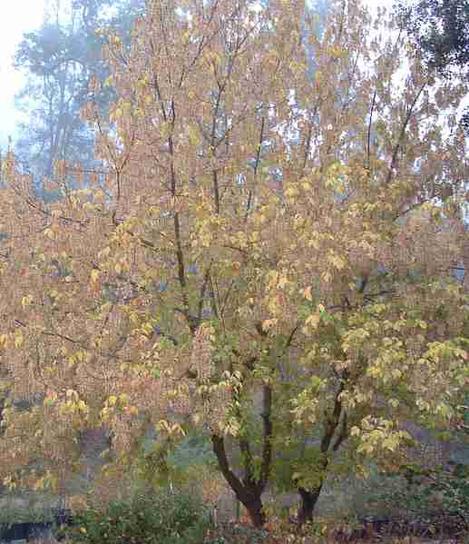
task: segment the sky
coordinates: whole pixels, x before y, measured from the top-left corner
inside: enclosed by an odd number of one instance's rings
[[[44,18],[46,7],[58,2],[66,3],[66,0],[0,0],[0,6],[4,7],[1,12],[0,23],[0,149],[5,148],[7,144],[9,135],[15,138],[15,127],[21,119],[20,113],[15,109],[15,96],[23,85],[24,77],[19,71],[14,69],[12,61],[16,48],[22,38],[23,34],[40,26]],[[369,7],[386,6],[391,5],[391,0],[364,0]]]
[[[16,124],[18,120],[18,113],[15,109],[14,96],[22,88],[23,79],[22,74],[12,67],[12,58],[18,44],[21,40],[23,33],[30,31],[38,27],[42,22],[46,5],[46,0],[0,0],[0,5],[4,4],[0,19],[0,146],[4,147],[9,134],[14,136]]]

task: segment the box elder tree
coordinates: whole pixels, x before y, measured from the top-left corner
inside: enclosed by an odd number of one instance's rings
[[[91,173],[60,163],[53,182],[63,196],[47,204],[36,198],[27,177],[16,171],[11,157],[3,164],[2,215],[2,383],[8,397],[4,408],[0,467],[8,484],[57,485],[80,464],[79,436],[86,428],[104,426],[109,432],[114,463],[130,464],[151,429],[174,440],[194,427],[209,436],[221,472],[257,527],[266,521],[262,498],[267,485],[297,490],[300,496],[299,522],[311,519],[326,478],[365,470],[371,460],[391,470],[406,460],[412,440],[406,422],[449,428],[460,423],[466,374],[465,327],[467,323],[465,285],[454,276],[468,258],[463,206],[467,173],[466,145],[454,111],[465,89],[459,82],[441,81],[423,67],[417,54],[383,13],[373,22],[358,1],[333,2],[323,29],[302,1],[198,0],[151,0],[136,25],[130,49],[110,34],[106,51],[117,99],[107,120],[100,118],[91,100],[84,113],[99,133],[98,150],[104,170]],[[91,94],[101,83],[92,81]]]

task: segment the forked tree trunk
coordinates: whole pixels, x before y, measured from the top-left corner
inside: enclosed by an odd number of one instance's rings
[[[253,470],[254,462],[250,443],[245,437],[241,437],[237,440],[243,457],[244,471],[244,478],[238,477],[231,468],[226,451],[224,437],[216,434],[211,435],[213,450],[217,458],[220,470],[238,499],[245,507],[254,526],[261,527],[265,524],[266,518],[262,503],[262,495],[265,489],[270,475],[272,459],[272,434],[273,430],[271,418],[272,404],[272,391],[270,386],[266,384],[262,387],[263,409],[261,415],[263,423],[263,441],[261,455],[261,463],[259,475],[256,477]]]
[[[347,414],[342,409],[341,394],[344,390],[347,373],[345,373],[336,392],[334,404],[331,414],[327,419],[324,425],[324,432],[321,440],[320,449],[322,460],[318,467],[320,474],[320,479],[318,484],[314,489],[297,488],[301,498],[301,504],[298,512],[297,519],[300,525],[313,520],[314,510],[318,500],[326,477],[329,464],[329,457],[332,453],[337,451],[347,436]]]
[[[265,487],[265,482],[257,482],[250,480],[242,480],[231,470],[226,453],[223,436],[212,435],[212,442],[213,450],[217,458],[220,470],[238,499],[246,509],[252,523],[256,527],[262,527],[265,523],[266,519],[262,503],[262,494]]]

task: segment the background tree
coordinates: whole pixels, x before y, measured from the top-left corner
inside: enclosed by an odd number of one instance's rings
[[[447,77],[463,77],[467,80],[469,73],[469,2],[465,0],[419,0],[408,2],[398,2],[397,8],[403,25],[422,53],[426,63],[431,70],[435,70]],[[469,129],[469,112],[466,108],[461,121],[467,133]]]
[[[209,437],[222,474],[257,526],[266,521],[262,498],[267,485],[277,483],[300,492],[300,522],[310,519],[327,477],[365,470],[370,460],[391,470],[406,461],[412,439],[406,421],[445,427],[462,417],[467,317],[464,289],[454,278],[453,269],[460,262],[465,236],[463,221],[464,176],[467,166],[463,134],[438,114],[457,105],[465,86],[429,77],[403,37],[371,20],[358,2],[334,3],[322,34],[304,33],[305,5],[301,2],[270,2],[264,6],[250,0],[207,2],[152,0],[138,20],[130,49],[113,33],[108,34],[106,53],[117,98],[106,120],[92,101],[84,112],[99,132],[98,157],[106,167],[93,177],[94,185],[72,191],[65,163],[58,168],[56,183],[65,198],[44,205],[33,194],[29,178],[10,172],[4,193],[6,258],[2,275],[3,359],[12,381],[11,398],[33,398],[28,406],[6,408],[1,466],[10,482],[35,481],[54,484],[54,473],[65,475],[79,464],[77,437],[84,428],[105,425],[111,436],[110,464],[129,466],[146,438],[156,432],[175,441],[195,426]],[[370,28],[386,28],[385,39]],[[19,212],[29,219],[18,223]]]
[[[39,184],[42,177],[51,177],[55,161],[65,159],[82,163],[82,167],[96,167],[94,156],[95,134],[82,119],[80,113],[89,96],[89,83],[92,78],[106,79],[108,73],[101,54],[103,41],[98,32],[103,25],[112,25],[124,39],[128,38],[133,21],[144,2],[138,0],[126,0],[118,3],[107,0],[73,0],[70,19],[65,21],[58,16],[53,17],[51,13],[40,29],[25,35],[16,54],[16,66],[27,73],[27,82],[17,99],[19,107],[27,116],[27,122],[22,126],[16,150],[25,167],[33,173]],[[105,112],[113,98],[110,88],[103,90],[99,98],[101,111]]]

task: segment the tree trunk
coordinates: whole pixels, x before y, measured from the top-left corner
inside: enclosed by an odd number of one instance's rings
[[[266,521],[266,517],[264,512],[262,503],[260,495],[254,497],[250,496],[246,496],[245,500],[239,497],[238,498],[242,503],[245,507],[248,513],[250,519],[254,527],[259,528],[263,527]]]
[[[299,493],[301,497],[301,505],[298,514],[298,522],[301,526],[306,522],[313,520],[313,516],[315,507],[319,497],[322,487],[322,482],[318,487],[312,490],[307,490],[303,488],[299,488]]]
[[[261,415],[263,422],[263,442],[261,456],[260,476],[256,478],[253,471],[253,457],[249,441],[244,436],[238,439],[239,447],[242,454],[244,467],[244,478],[238,477],[230,467],[223,436],[213,434],[211,438],[213,450],[217,458],[220,470],[238,499],[245,506],[254,527],[260,528],[265,524],[266,518],[262,503],[262,495],[265,489],[270,475],[272,459],[272,437],[273,429],[271,417],[272,405],[272,388],[268,385],[264,385],[262,390],[263,394],[263,411]]]
[[[213,450],[217,458],[219,465],[221,471],[237,498],[245,507],[252,522],[255,527],[261,527],[265,524],[266,518],[263,509],[261,496],[265,486],[251,480],[242,480],[231,470],[226,453],[223,436],[212,435],[212,442]]]
[[[333,452],[337,451],[347,436],[347,414],[342,409],[342,404],[340,396],[344,389],[347,374],[345,372],[335,396],[335,400],[332,412],[325,422],[324,427],[324,433],[321,440],[320,448],[320,452],[322,456],[321,462],[318,467],[320,471],[320,477],[319,484],[310,491],[302,487],[297,488],[301,498],[301,505],[298,514],[298,523],[301,525],[313,519],[314,510],[322,489],[324,481],[327,475],[327,470],[329,463],[329,459],[330,447]],[[332,441],[338,427],[341,427],[336,439]]]

